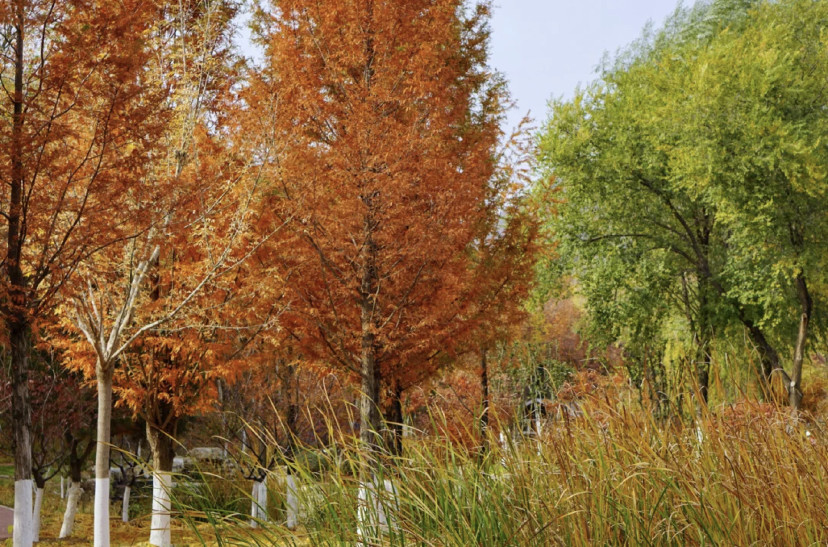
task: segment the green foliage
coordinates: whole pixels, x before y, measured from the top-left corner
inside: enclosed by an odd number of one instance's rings
[[[605,67],[599,79],[570,100],[556,102],[539,140],[541,179],[557,178],[563,202],[548,221],[565,268],[560,275],[575,275],[588,304],[593,336],[622,341],[632,357],[663,350],[669,340],[682,339],[688,350],[696,350],[695,367],[707,366],[715,344],[725,344],[729,335],[743,335],[732,326],[758,330],[785,354],[792,352],[800,315],[794,279],[803,274],[819,303],[824,295],[828,232],[828,167],[826,89],[828,85],[828,3],[805,0],[718,0],[679,10],[658,32],[650,32]],[[820,314],[811,321],[821,328],[826,322]]]

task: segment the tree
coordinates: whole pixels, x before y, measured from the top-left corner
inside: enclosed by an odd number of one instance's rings
[[[266,25],[267,69],[255,91],[262,90],[258,113],[277,100],[279,109],[269,120],[280,148],[269,167],[273,183],[272,212],[278,222],[287,222],[290,229],[281,243],[294,249],[276,266],[291,277],[291,312],[283,318],[287,329],[296,333],[310,356],[328,361],[360,376],[364,392],[362,438],[368,448],[377,446],[379,380],[436,351],[435,342],[462,320],[463,303],[455,301],[471,272],[465,251],[475,235],[494,164],[492,156],[500,133],[497,123],[502,112],[502,91],[484,70],[487,8],[481,7],[469,18],[464,15],[462,2],[448,1],[435,4],[415,2],[402,5],[380,2],[332,4],[280,3],[277,11],[262,17]]]
[[[435,353],[450,353],[471,323],[468,315],[472,300],[464,292],[473,273],[467,251],[478,232],[493,171],[505,90],[486,65],[489,7],[483,4],[469,10],[461,0],[394,2],[367,1],[323,2],[293,0],[275,3],[270,13],[260,13],[259,25],[266,65],[251,90],[253,110],[273,137],[276,152],[266,160],[272,184],[271,210],[275,223],[287,223],[275,269],[288,281],[289,307],[282,320],[285,329],[296,334],[305,356],[328,363],[361,379],[360,436],[369,460],[379,448],[381,389],[395,374],[432,361]],[[363,476],[363,498],[372,479],[368,469]]]
[[[39,541],[42,502],[46,482],[60,473],[67,466],[74,469],[74,458],[77,440],[86,436],[88,450],[95,446],[91,426],[94,410],[93,393],[84,385],[83,378],[65,370],[60,353],[49,348],[48,340],[41,339],[33,349],[30,358],[29,390],[32,409],[32,469],[35,486],[35,495],[32,530],[34,541]],[[0,380],[0,412],[3,429],[12,429],[10,406],[12,392],[10,379],[4,368]],[[78,478],[72,473],[73,482],[70,488],[70,503],[78,499],[74,494],[80,480],[78,470]]]
[[[685,69],[686,109],[694,109],[694,116],[684,116],[686,135],[678,155],[687,181],[692,181],[701,199],[718,205],[718,219],[728,231],[731,259],[728,273],[737,287],[733,292],[744,306],[758,310],[758,324],[772,332],[778,346],[791,350],[790,376],[778,361],[773,371],[783,378],[791,407],[800,409],[803,362],[815,319],[813,287],[824,285],[824,261],[828,228],[828,155],[822,142],[828,122],[824,106],[828,62],[823,54],[827,43],[823,22],[828,12],[824,4],[792,0],[781,2],[757,2],[743,26],[721,32]],[[765,273],[756,272],[760,263]]]
[[[557,102],[541,142],[542,164],[559,178],[565,202],[554,224],[562,256],[569,257],[592,309],[592,319],[614,338],[622,338],[634,356],[663,355],[671,318],[691,351],[700,394],[706,401],[713,348],[717,340],[724,341],[731,325],[741,325],[759,352],[761,381],[767,382],[774,373],[784,374],[778,347],[794,349],[794,373],[789,385],[799,386],[804,336],[785,339],[787,330],[806,332],[812,311],[803,269],[818,259],[821,224],[823,201],[808,198],[820,189],[818,150],[819,109],[796,107],[808,96],[818,103],[822,82],[803,67],[816,68],[810,50],[797,50],[800,33],[817,32],[803,22],[819,20],[819,6],[802,2],[719,1],[679,11],[661,31],[644,39],[606,68],[598,81],[569,102]],[[789,318],[792,305],[802,311],[799,330]],[[808,190],[799,190],[791,181],[802,180],[810,172]],[[795,89],[770,97],[772,89]]]
[[[142,39],[153,18],[154,3],[129,0],[122,2],[56,2],[52,0],[16,0],[3,3],[0,13],[3,31],[2,56],[3,110],[9,114],[0,132],[3,153],[0,165],[0,176],[9,190],[1,211],[7,227],[2,255],[4,271],[2,313],[8,333],[14,385],[13,409],[15,456],[15,544],[26,547],[32,543],[31,455],[30,444],[31,411],[27,389],[32,331],[44,311],[49,311],[59,290],[80,263],[97,250],[124,236],[122,205],[130,187],[134,198],[145,189],[129,185],[153,144],[154,130],[152,113],[157,101],[143,83],[143,69],[148,58]]]
[[[75,287],[73,323],[95,354],[95,367],[86,362],[88,374],[93,372],[99,383],[99,441],[95,464],[100,481],[109,480],[109,425],[114,381],[122,401],[146,421],[154,465],[154,505],[151,544],[169,545],[169,488],[173,451],[172,440],[179,418],[202,406],[214,379],[230,369],[217,367],[227,355],[220,351],[226,341],[220,331],[226,322],[222,308],[234,295],[241,263],[268,237],[249,239],[248,229],[253,217],[258,178],[243,150],[244,142],[234,120],[235,87],[239,82],[241,65],[232,45],[232,21],[238,6],[230,0],[194,0],[171,5],[161,13],[152,34],[152,47],[158,61],[149,71],[167,92],[159,138],[161,150],[148,167],[143,184],[154,186],[159,194],[133,228],[140,236],[108,249],[106,254],[84,264],[81,273],[86,286]],[[108,489],[102,489],[96,505],[97,527],[104,538],[108,533]]]

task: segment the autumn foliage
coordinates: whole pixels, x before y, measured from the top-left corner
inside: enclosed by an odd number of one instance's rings
[[[268,204],[273,223],[285,223],[286,229],[273,250],[274,267],[286,281],[288,307],[281,326],[296,337],[306,357],[358,376],[372,406],[379,404],[380,392],[395,383],[407,386],[426,377],[482,320],[476,296],[489,287],[475,268],[474,255],[486,235],[491,183],[498,173],[497,145],[502,136],[500,124],[506,99],[504,87],[486,66],[487,7],[468,12],[461,1],[357,2],[321,3],[293,0],[260,17],[261,40],[266,49],[266,68],[249,90],[254,113],[267,121],[277,153],[267,164],[272,192]],[[376,428],[376,413],[366,421]]]

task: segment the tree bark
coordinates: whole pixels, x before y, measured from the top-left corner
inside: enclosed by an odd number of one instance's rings
[[[79,440],[69,433],[67,435],[67,441],[70,445],[69,456],[69,475],[70,485],[67,497],[66,507],[62,524],[59,536],[60,539],[68,537],[72,534],[78,505],[82,492],[81,488],[82,472],[83,465],[96,444],[93,439],[88,439],[85,449],[78,455],[78,450]]]
[[[112,387],[113,369],[110,363],[105,368],[99,361],[96,367],[98,398],[97,435],[95,472],[94,530],[94,547],[109,547],[110,541],[110,526],[109,522],[110,500],[110,437],[112,402]]]
[[[710,281],[705,277],[701,277],[697,282],[698,298],[698,316],[695,327],[696,349],[695,367],[699,393],[703,407],[707,405],[709,397],[709,384],[711,364],[711,355],[710,351],[712,327],[709,307]],[[705,238],[704,243],[707,249],[707,242]]]
[[[809,293],[804,275],[800,272],[795,279],[796,288],[801,310],[800,323],[795,348],[793,364],[790,383],[788,387],[789,402],[792,408],[796,411],[800,410],[803,394],[801,390],[802,372],[807,337],[809,324],[812,313],[813,303]]]
[[[367,457],[372,457],[378,448],[381,419],[379,407],[379,369],[377,361],[377,348],[375,316],[377,281],[377,246],[373,238],[374,222],[372,215],[367,214],[364,221],[364,242],[361,287],[360,293],[361,331],[362,338],[360,359],[362,394],[360,408],[360,438]],[[372,205],[369,197],[367,205],[370,211]]]
[[[403,447],[403,425],[404,419],[402,405],[402,390],[399,386],[398,382],[394,381],[390,391],[390,399],[387,413],[385,420],[389,433],[389,438],[387,441],[388,450],[392,456],[401,456]]]
[[[124,488],[124,492],[122,502],[122,512],[121,516],[122,522],[126,523],[129,522],[129,510],[131,490],[131,487],[128,483]]]
[[[8,303],[5,312],[8,327],[11,353],[12,385],[12,414],[15,469],[15,496],[13,540],[16,547],[29,547],[32,543],[32,466],[31,443],[31,404],[28,388],[29,360],[28,325],[25,279],[21,266],[23,244],[21,231],[23,211],[23,188],[25,179],[23,158],[24,88],[24,48],[25,2],[18,0],[14,3],[15,15],[15,47],[12,140],[10,152],[12,167],[8,214],[6,272],[9,285]]]
[[[29,355],[28,335],[26,331],[25,320],[21,316],[22,321],[12,321],[10,328],[10,339],[12,362],[13,391],[12,396],[12,411],[15,466],[15,498],[13,534],[15,546],[30,546],[34,540],[33,535],[32,465],[31,442],[31,407],[28,387],[29,365],[28,359]]]
[[[298,523],[298,512],[297,479],[293,472],[292,464],[294,463],[298,430],[297,426],[299,414],[299,408],[295,397],[296,375],[296,367],[288,364],[287,388],[287,398],[288,402],[286,414],[287,440],[287,447],[285,457],[288,465],[285,466],[286,506],[286,527],[290,530],[295,530]]]
[[[41,513],[44,489],[41,485],[36,487],[33,512],[32,538],[34,543],[40,542],[39,536],[41,525]]]
[[[59,535],[60,539],[69,537],[73,532],[76,514],[82,492],[80,480],[75,480],[72,478],[68,492],[66,506],[63,521]]]
[[[33,516],[32,533],[33,543],[36,543],[40,541],[39,536],[41,525],[41,512],[46,480],[44,476],[38,471],[33,472],[35,487],[35,494],[33,510]]]
[[[372,196],[364,197],[365,204],[369,212],[365,217],[363,226],[364,244],[362,254],[362,275],[360,291],[361,331],[362,338],[360,359],[361,385],[360,419],[360,438],[365,462],[360,469],[357,516],[357,532],[361,539],[372,539],[378,537],[375,511],[371,510],[375,503],[375,496],[372,486],[377,476],[381,421],[379,405],[380,389],[380,374],[377,359],[377,348],[375,315],[377,288],[377,245],[372,236],[376,226],[371,212],[374,206]]]
[[[286,473],[286,514],[287,520],[286,525],[289,530],[295,530],[298,523],[298,516],[299,510],[297,484],[297,479],[291,472],[290,467],[288,467]]]
[[[251,519],[250,524],[251,528],[258,528],[260,524],[268,521],[267,502],[268,504],[267,475],[265,474],[261,481],[253,479],[251,498]]]
[[[173,441],[170,435],[147,422],[147,436],[151,451],[153,462],[153,490],[151,528],[149,544],[158,547],[171,547],[171,535],[170,522],[171,504],[170,497],[172,485],[171,474],[174,455]]]
[[[259,483],[255,478],[252,482],[251,499],[251,511],[250,513],[251,519],[249,524],[251,528],[258,528],[259,508]]]
[[[489,448],[488,439],[490,401],[489,400],[489,384],[488,373],[487,350],[481,346],[480,354],[481,364],[481,406],[480,431],[483,453],[487,452]]]
[[[748,330],[748,334],[760,355],[759,372],[759,376],[767,395],[770,393],[770,382],[773,372],[777,370],[783,370],[781,366],[781,360],[775,348],[768,342],[761,329],[751,321],[743,318],[742,321]]]
[[[297,439],[298,427],[299,408],[296,400],[295,393],[298,389],[298,385],[296,377],[296,365],[287,365],[287,371],[285,397],[287,399],[286,418],[285,423],[287,431],[286,447],[285,456],[288,462],[293,463]]]

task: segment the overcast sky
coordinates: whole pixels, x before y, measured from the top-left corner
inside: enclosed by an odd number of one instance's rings
[[[538,124],[546,118],[548,100],[553,97],[570,97],[579,83],[586,84],[594,79],[594,70],[601,60],[605,51],[612,53],[639,37],[646,23],[651,20],[658,26],[675,10],[678,0],[495,0],[496,8],[492,23],[493,32],[491,65],[507,75],[513,96],[519,106],[509,119],[514,126],[529,109]]]

